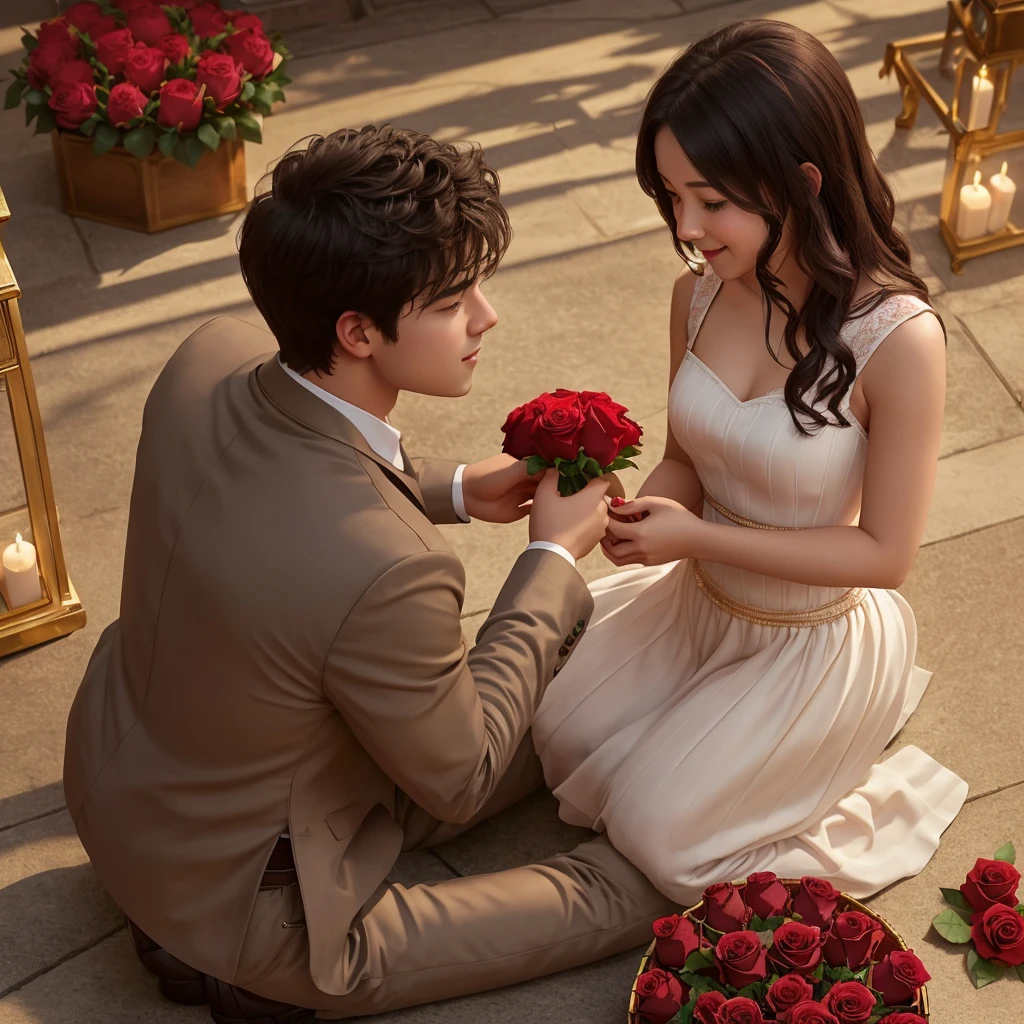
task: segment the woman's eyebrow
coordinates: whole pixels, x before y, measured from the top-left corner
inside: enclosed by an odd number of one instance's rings
[[[713,187],[706,181],[700,180],[685,182],[686,187],[699,188],[709,188]],[[672,183],[662,174],[660,176],[665,184],[671,187]]]

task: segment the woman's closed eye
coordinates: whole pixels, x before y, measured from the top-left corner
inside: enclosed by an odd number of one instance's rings
[[[728,202],[724,200],[719,201],[702,201],[702,207],[709,212],[715,212],[723,208]]]
[[[463,304],[463,300],[460,299],[448,306],[444,307],[439,311],[443,312],[456,312],[461,308]]]

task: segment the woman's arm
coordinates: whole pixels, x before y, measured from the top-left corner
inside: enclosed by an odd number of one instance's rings
[[[653,499],[649,518],[639,523],[610,523],[609,533],[633,543],[617,546],[615,562],[657,564],[688,556],[723,563],[786,580],[820,586],[894,588],[901,585],[909,571],[923,535],[934,488],[945,394],[945,350],[942,330],[936,318],[921,314],[894,330],[869,361],[862,374],[864,394],[870,410],[870,437],[864,475],[862,507],[859,525],[781,531],[757,530],[704,522],[684,510]],[[622,515],[643,510],[642,502],[621,508]]]
[[[703,491],[693,463],[674,438],[670,418],[667,427],[665,450],[661,461],[649,474],[638,492],[638,497],[655,495],[669,498],[694,511],[699,513],[703,497]],[[688,346],[687,324],[696,278],[685,266],[676,279],[673,290],[670,317],[670,350],[669,393]]]

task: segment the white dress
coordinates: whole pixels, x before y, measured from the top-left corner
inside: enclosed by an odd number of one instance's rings
[[[596,611],[572,658],[550,684],[533,725],[534,741],[564,821],[602,831],[661,891],[684,906],[696,901],[707,885],[770,869],[782,877],[820,876],[858,898],[923,869],[967,796],[967,784],[916,747],[905,747],[881,763],[876,761],[919,703],[931,674],[915,667],[916,625],[911,609],[897,592],[881,589],[850,591],[783,581],[727,565],[685,561],[615,573],[591,585]],[[692,352],[687,352],[669,393],[669,427],[697,469],[706,496],[704,517],[736,528],[801,528],[854,523],[859,511],[868,435],[859,427],[826,427],[810,438],[796,432],[781,390],[741,403]],[[861,368],[893,328],[930,307],[911,296],[894,296],[843,330]],[[708,270],[696,286],[688,322],[691,346],[721,282]]]

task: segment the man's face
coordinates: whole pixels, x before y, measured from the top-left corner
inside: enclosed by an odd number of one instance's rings
[[[407,304],[398,322],[398,343],[389,343],[374,329],[365,330],[373,347],[373,358],[377,371],[386,383],[399,390],[440,397],[458,397],[469,393],[484,333],[498,323],[497,315],[483,294],[478,281],[465,285],[459,290],[423,307]]]

